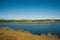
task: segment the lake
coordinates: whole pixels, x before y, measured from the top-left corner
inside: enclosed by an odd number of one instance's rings
[[[60,36],[60,22],[54,22],[56,23],[48,24],[0,24],[0,28],[4,27],[8,27],[15,30],[21,30],[28,31],[34,34],[37,34],[38,35],[42,33],[46,33],[46,34],[50,32],[51,32],[51,34]]]

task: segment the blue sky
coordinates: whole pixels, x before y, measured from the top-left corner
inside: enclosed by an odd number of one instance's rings
[[[6,19],[60,19],[60,0],[0,0],[0,20],[1,18]]]

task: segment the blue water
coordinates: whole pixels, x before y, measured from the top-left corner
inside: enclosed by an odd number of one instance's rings
[[[54,22],[56,23],[48,24],[0,24],[0,28],[4,27],[8,27],[15,30],[20,30],[20,29],[31,32],[31,33],[36,34],[46,33],[47,35],[48,32],[52,32],[50,33],[58,36],[60,36],[60,22]]]

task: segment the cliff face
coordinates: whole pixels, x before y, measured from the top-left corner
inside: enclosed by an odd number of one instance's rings
[[[28,32],[26,32],[22,30],[17,31],[9,29],[4,28],[0,28],[0,40],[59,40],[59,38],[50,34],[50,32],[48,35],[42,34],[38,36],[39,35],[34,35]]]

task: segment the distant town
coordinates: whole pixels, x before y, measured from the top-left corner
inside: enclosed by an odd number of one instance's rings
[[[51,19],[39,20],[2,20],[1,18],[0,23],[19,23],[24,24],[22,23],[31,24],[36,24],[45,23],[49,23],[60,22],[60,19]]]

